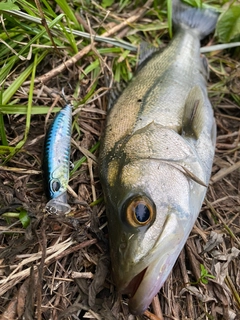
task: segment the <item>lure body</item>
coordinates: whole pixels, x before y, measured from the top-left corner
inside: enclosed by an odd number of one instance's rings
[[[70,207],[67,203],[67,189],[69,178],[70,152],[71,136],[72,114],[72,109],[71,105],[66,105],[55,117],[48,130],[45,140],[44,148],[43,165],[44,177],[46,188],[46,194],[49,200],[46,209],[52,213],[66,213],[70,211]]]

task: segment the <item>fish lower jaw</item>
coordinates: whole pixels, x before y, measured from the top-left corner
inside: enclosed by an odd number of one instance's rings
[[[137,288],[135,290],[134,295],[130,296],[128,304],[130,312],[135,315],[143,314],[147,308],[148,308],[156,294],[157,294],[166,280],[171,269],[168,268],[168,264],[164,264],[160,266],[159,263],[156,262],[144,269],[140,274],[135,277],[137,280],[143,273],[142,280],[138,284]],[[156,273],[156,264],[158,269],[158,273]]]
[[[148,307],[151,303],[154,297],[160,289],[166,279],[167,276],[164,275],[165,265],[161,266],[163,270],[163,282],[161,278],[161,272],[156,274],[156,266],[159,270],[159,261],[153,261],[146,267],[140,272],[132,278],[128,284],[119,288],[119,290],[123,295],[127,295],[129,299],[128,306],[129,304],[129,310],[132,314],[136,315],[143,314]]]
[[[118,289],[123,294],[127,294],[129,298],[128,307],[129,305],[129,310],[132,314],[137,315],[143,314],[147,308],[148,308],[156,294],[157,294],[163,285],[167,278],[179,254],[180,248],[175,253],[174,249],[167,252],[166,250],[159,252],[155,259],[151,261],[148,265],[143,266],[143,269],[128,282],[124,287]]]
[[[154,246],[151,251],[148,252],[146,256],[134,264],[132,261],[131,268],[126,268],[123,263],[122,270],[120,278],[121,279],[118,286],[120,291],[130,295],[129,303],[128,303],[130,312],[135,315],[139,314],[143,314],[151,303],[154,297],[160,290],[167,278],[185,242],[190,230],[191,226],[190,224],[188,229],[186,221],[178,218],[174,212],[173,214],[168,215],[161,233]]]

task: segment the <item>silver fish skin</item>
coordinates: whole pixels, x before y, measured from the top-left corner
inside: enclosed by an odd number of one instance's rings
[[[218,15],[211,11],[185,8],[175,9],[173,20],[177,29],[175,37],[164,51],[157,51],[151,55],[144,53],[138,71],[129,84],[119,97],[108,114],[106,127],[102,142],[99,159],[100,178],[104,191],[107,215],[113,277],[119,291],[129,295],[129,309],[132,314],[142,314],[147,308],[166,280],[193,227],[201,208],[210,178],[216,139],[216,126],[211,104],[209,100],[206,87],[208,74],[206,58],[200,56],[200,40],[214,30]]]
[[[67,189],[69,178],[70,153],[71,141],[72,110],[72,105],[66,105],[61,111],[57,113],[47,132],[44,145],[43,164],[43,169],[46,193],[49,200],[46,206],[47,213],[55,214],[66,214],[72,209],[67,202]]]

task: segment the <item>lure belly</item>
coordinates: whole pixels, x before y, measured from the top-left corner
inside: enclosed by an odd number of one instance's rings
[[[72,113],[72,109],[71,105],[67,105],[56,115],[47,132],[44,145],[43,165],[43,169],[46,193],[49,200],[46,206],[46,210],[50,213],[59,214],[67,214],[71,209],[70,205],[67,202],[67,189],[69,178],[70,153],[71,137]]]

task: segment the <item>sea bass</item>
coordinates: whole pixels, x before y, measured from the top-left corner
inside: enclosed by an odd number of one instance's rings
[[[106,205],[113,275],[119,291],[129,295],[129,308],[131,313],[140,314],[145,311],[166,280],[195,223],[203,202],[209,181],[214,154],[216,135],[216,125],[211,104],[208,98],[206,85],[208,73],[206,58],[200,56],[200,40],[214,30],[218,14],[208,10],[182,7],[175,10],[173,19],[177,32],[169,46],[163,51],[154,52],[150,55],[145,52],[137,72],[129,84],[118,98],[108,114],[105,134],[103,138],[99,157],[100,177],[104,192]]]
[[[71,209],[70,205],[67,202],[67,189],[69,178],[70,153],[71,141],[72,110],[72,105],[66,105],[55,117],[48,130],[45,139],[43,161],[43,169],[46,193],[49,201],[46,206],[46,211],[50,213],[59,214],[67,214]]]

